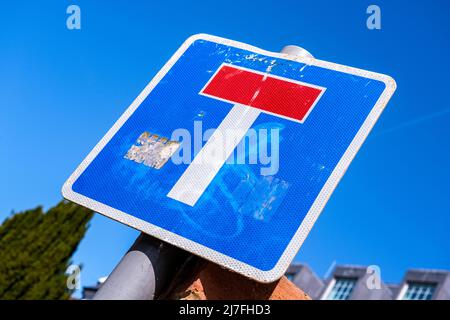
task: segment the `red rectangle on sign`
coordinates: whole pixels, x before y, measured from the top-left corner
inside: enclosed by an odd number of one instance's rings
[[[289,118],[293,120],[303,122],[318,100],[325,89],[317,86],[305,84],[294,80],[279,77],[260,72],[223,64],[205,87],[201,93],[205,95],[232,103],[237,104],[247,105],[278,116]]]

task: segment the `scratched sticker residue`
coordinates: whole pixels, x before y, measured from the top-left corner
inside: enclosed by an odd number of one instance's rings
[[[164,165],[177,150],[181,144],[176,141],[172,141],[166,138],[148,132],[144,132],[138,137],[136,144],[132,145],[125,156],[126,159],[141,163],[152,168],[159,169],[163,167]]]

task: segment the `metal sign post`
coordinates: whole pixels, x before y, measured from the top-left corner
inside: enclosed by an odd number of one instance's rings
[[[101,286],[93,298],[95,300],[152,300],[156,298],[168,287],[183,264],[191,255],[190,253],[157,239],[142,233],[119,263]],[[313,57],[308,51],[298,46],[292,45],[287,45],[281,51],[281,53],[302,57]]]

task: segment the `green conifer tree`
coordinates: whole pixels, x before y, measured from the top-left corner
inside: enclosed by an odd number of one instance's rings
[[[84,235],[88,227],[88,223],[94,213],[90,210],[66,201],[62,201],[45,213],[41,207],[17,213],[4,221],[0,228],[0,299],[68,299],[73,291],[67,288],[67,276],[65,272],[70,264],[70,259]]]

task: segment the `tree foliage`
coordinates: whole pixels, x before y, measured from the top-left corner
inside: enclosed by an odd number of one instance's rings
[[[0,299],[68,299],[72,292],[66,286],[67,277],[65,272],[70,263],[71,258],[88,227],[88,223],[94,213],[90,210],[66,201],[62,201],[46,212],[40,207],[15,214],[4,221],[0,228]]]

